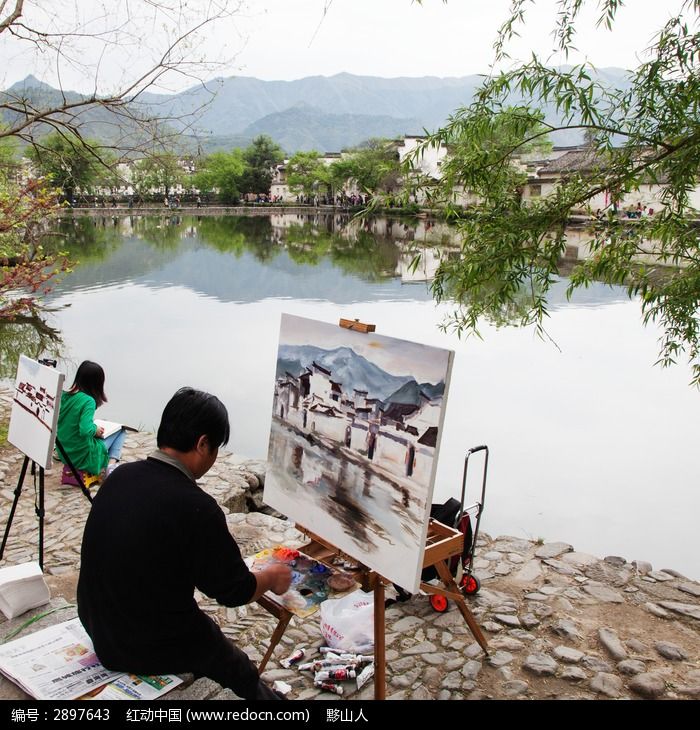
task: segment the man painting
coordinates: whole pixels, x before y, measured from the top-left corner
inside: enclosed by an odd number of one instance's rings
[[[269,590],[282,595],[289,587],[292,575],[288,567],[277,564],[255,574],[248,570],[218,504],[195,483],[216,461],[219,446],[228,442],[229,424],[226,409],[215,396],[189,388],[181,388],[166,405],[157,434],[158,449],[144,461],[121,465],[107,478],[94,499],[83,536],[78,594],[79,617],[92,639],[99,659],[109,669],[139,674],[193,673],[196,677],[207,676],[247,700],[280,698],[260,680],[257,670],[247,656],[223,635],[218,626],[198,607],[194,597],[195,588],[227,607],[250,603]]]

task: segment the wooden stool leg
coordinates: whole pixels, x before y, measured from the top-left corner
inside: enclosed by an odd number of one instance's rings
[[[460,592],[448,567],[444,561],[435,562],[435,567],[441,579],[448,590],[454,594],[453,597],[468,626],[474,637],[486,654],[488,654],[488,644],[479,626],[465,602],[463,597]]]
[[[291,619],[292,614],[285,611],[279,617],[278,623],[271,637],[267,651],[258,669],[259,673],[262,674],[277,645],[281,639]]]

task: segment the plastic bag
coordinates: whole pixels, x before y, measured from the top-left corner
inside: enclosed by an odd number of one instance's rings
[[[365,593],[361,589],[338,599],[330,599],[323,602],[320,607],[320,628],[328,646],[340,650],[361,653],[372,651],[374,642],[374,598],[373,593]]]

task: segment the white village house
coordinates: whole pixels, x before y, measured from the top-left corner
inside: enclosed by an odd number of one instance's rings
[[[287,181],[287,165],[290,160],[284,160],[283,163],[276,165],[273,169],[273,176],[270,191],[271,199],[279,202],[288,203],[295,203],[300,193],[290,188]],[[343,152],[326,152],[320,156],[320,160],[325,166],[329,166],[343,157],[347,153]],[[353,183],[349,179],[344,189],[346,194],[358,193],[359,191]]]
[[[408,135],[396,142],[400,164],[404,164],[410,157],[412,167],[417,178],[426,182],[439,181],[442,176],[442,164],[449,154],[449,148],[443,144],[438,147],[432,145],[420,148],[426,138],[420,136]],[[470,191],[459,185],[452,190],[453,203],[466,207],[477,203],[477,197]],[[424,207],[428,202],[425,191],[419,189],[416,193],[415,203]]]
[[[521,162],[528,163],[529,172],[528,181],[523,190],[523,199],[527,200],[551,195],[562,180],[572,175],[580,175],[584,177],[602,166],[593,149],[585,147],[555,148],[543,160],[535,161],[524,157]],[[622,191],[615,195],[613,191],[605,190],[587,202],[587,207],[577,212],[584,213],[605,210],[616,204],[620,212],[640,205],[658,213],[664,206],[663,198],[664,180],[654,181],[650,180],[641,184],[638,190]],[[700,183],[690,190],[690,204],[696,210],[700,210]]]

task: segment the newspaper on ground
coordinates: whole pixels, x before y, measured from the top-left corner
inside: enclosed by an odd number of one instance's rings
[[[42,700],[70,700],[89,695],[99,699],[154,699],[180,684],[181,680],[173,675],[161,677],[133,677],[125,673],[108,670],[99,662],[91,640],[78,618],[44,629],[0,646],[0,671],[34,698]],[[105,697],[103,687],[114,682],[119,682]]]
[[[182,683],[181,679],[174,675],[143,676],[130,674],[125,674],[106,685],[98,692],[93,694],[89,699],[102,701],[111,700],[155,700]]]
[[[36,699],[57,700],[75,699],[117,678],[122,674],[105,669],[98,660],[91,641],[78,618],[52,626],[0,646],[0,671]]]

